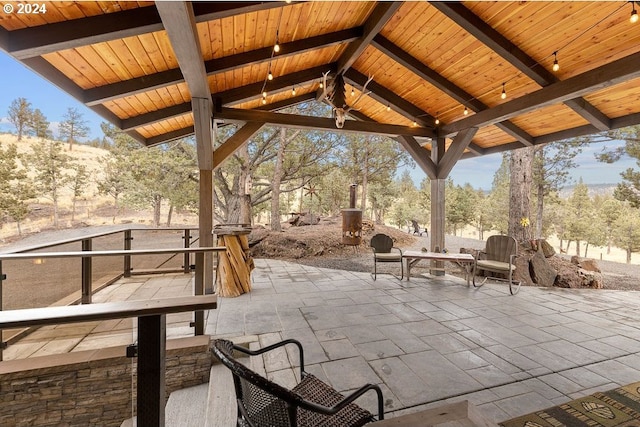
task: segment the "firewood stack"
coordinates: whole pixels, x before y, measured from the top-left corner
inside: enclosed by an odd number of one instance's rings
[[[248,240],[248,235],[250,231],[247,227],[239,226],[232,227],[226,226],[220,226],[214,231],[217,236],[217,246],[226,246],[226,251],[219,253],[218,269],[216,287],[218,295],[222,297],[236,297],[251,290],[251,272],[254,267],[253,259],[250,254]]]

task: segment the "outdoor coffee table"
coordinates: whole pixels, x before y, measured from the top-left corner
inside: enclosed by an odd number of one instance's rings
[[[473,264],[475,260],[473,255],[465,253],[446,253],[418,251],[409,251],[403,251],[402,258],[406,261],[407,277],[409,281],[411,269],[415,264],[422,260],[428,260],[443,261],[456,262],[462,266],[465,272],[465,277],[468,286],[470,282],[470,275]],[[438,270],[437,268],[433,268],[430,270]]]

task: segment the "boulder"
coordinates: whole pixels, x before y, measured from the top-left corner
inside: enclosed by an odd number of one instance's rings
[[[534,282],[539,286],[550,287],[554,286],[557,275],[556,271],[548,261],[542,252],[536,252],[531,259],[530,263],[531,275]]]
[[[600,270],[599,265],[596,260],[589,258],[584,258],[577,256],[571,256],[571,263],[576,265],[582,269],[587,271],[601,273],[601,268]]]
[[[556,252],[552,245],[547,242],[546,240],[542,239],[543,240],[539,240],[539,250],[541,250],[545,257],[548,258],[552,257],[552,256],[556,255]]]

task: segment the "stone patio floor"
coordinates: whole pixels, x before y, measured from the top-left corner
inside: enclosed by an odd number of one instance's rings
[[[379,275],[375,282],[368,273],[316,268],[282,261],[258,259],[252,277],[252,291],[237,298],[220,298],[218,309],[208,312],[206,333],[214,337],[249,338],[262,346],[287,338],[296,338],[304,344],[306,369],[341,391],[351,391],[366,383],[380,384],[385,398],[385,411],[391,416],[465,399],[475,404],[487,419],[498,422],[599,391],[640,380],[640,293],[631,291],[577,290],[522,287],[518,295],[510,296],[507,285],[490,283],[479,289],[467,286],[464,280],[451,275],[434,277],[413,277],[410,282],[399,280],[390,275]],[[5,350],[5,360],[115,345],[125,345],[135,341],[134,320],[117,321],[43,328]],[[193,293],[191,276],[167,275],[163,276],[141,276],[121,281],[96,295],[94,301],[172,297]],[[290,353],[282,351],[264,359],[266,371],[271,378],[288,386],[295,381],[297,357],[292,349]],[[191,313],[167,316],[168,338],[192,335]],[[373,395],[366,397],[363,405],[374,411]]]

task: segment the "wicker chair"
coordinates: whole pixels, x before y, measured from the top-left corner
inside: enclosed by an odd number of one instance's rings
[[[488,237],[486,244],[485,250],[479,252],[476,257],[473,270],[473,286],[478,287],[483,286],[488,278],[486,276],[480,284],[476,284],[476,276],[481,271],[496,273],[506,276],[506,278],[492,277],[496,279],[508,281],[511,295],[515,295],[520,290],[521,282],[513,282],[513,275],[516,269],[515,260],[518,250],[517,241],[512,236],[498,235]]]
[[[214,356],[232,371],[238,409],[237,425],[241,427],[278,427],[282,426],[293,427],[351,427],[362,426],[377,419],[370,412],[361,408],[352,402],[369,390],[374,390],[377,394],[379,420],[384,418],[382,393],[377,385],[367,384],[346,397],[304,370],[304,360],[302,344],[292,338],[255,351],[234,344],[227,340],[219,339],[214,341],[212,349]],[[249,355],[259,355],[287,344],[292,344],[298,347],[300,359],[300,383],[290,390],[270,381],[246,367],[234,358],[234,350]]]
[[[403,276],[403,271],[402,250],[394,246],[392,238],[388,235],[379,233],[375,235],[371,238],[370,245],[373,251],[374,257],[374,270],[372,274],[373,279],[376,280],[377,276],[377,262],[399,262],[401,269],[401,275],[398,279],[402,280]],[[397,278],[399,276],[393,275]]]

